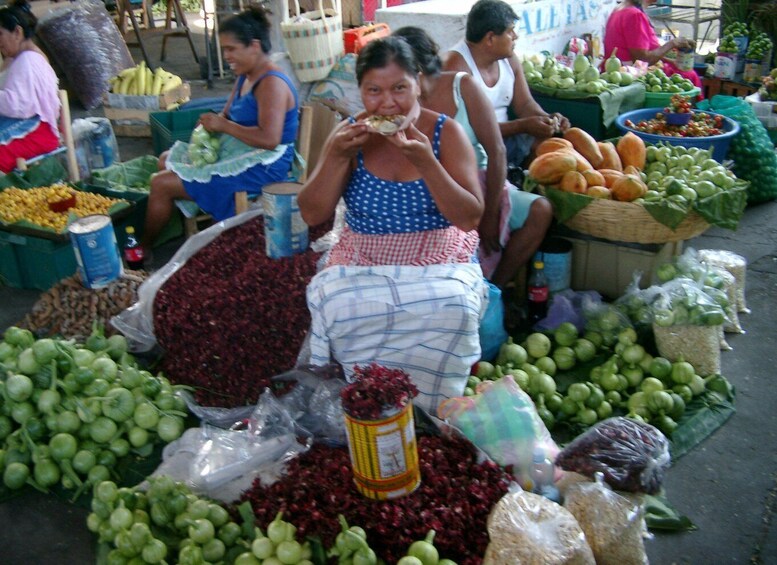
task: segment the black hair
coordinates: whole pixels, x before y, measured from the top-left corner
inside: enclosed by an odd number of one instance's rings
[[[0,9],[0,26],[8,31],[13,32],[17,26],[21,27],[24,39],[29,39],[34,35],[34,31],[37,24],[37,19],[32,12],[30,4],[25,0],[15,0],[11,5]]]
[[[466,28],[466,40],[473,43],[477,43],[485,37],[489,31],[497,35],[501,35],[518,20],[518,16],[509,4],[501,0],[478,0],[473,6],[468,14]]]
[[[440,73],[442,68],[442,63],[439,53],[439,46],[426,31],[421,28],[413,26],[405,26],[393,32],[392,35],[401,38],[408,43],[412,50],[418,66],[418,70],[426,75],[432,76]]]
[[[224,21],[219,27],[219,33],[231,33],[241,43],[247,46],[254,40],[259,40],[263,53],[269,53],[272,47],[270,38],[271,24],[269,17],[271,12],[262,6],[254,5],[242,12]]]
[[[406,41],[398,37],[387,37],[370,41],[360,52],[356,64],[356,75],[359,86],[366,72],[375,68],[384,68],[393,62],[411,75],[416,76],[418,72],[418,65],[413,54],[413,51]]]

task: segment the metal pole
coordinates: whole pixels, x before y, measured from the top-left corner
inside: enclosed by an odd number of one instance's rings
[[[204,34],[205,38],[206,61],[207,65],[207,80],[206,82],[208,90],[213,88],[213,75],[210,37],[208,27],[208,14],[203,0],[203,8],[205,32]]]

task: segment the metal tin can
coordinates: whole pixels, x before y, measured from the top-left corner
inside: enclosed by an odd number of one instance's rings
[[[300,183],[285,182],[269,184],[264,187],[262,193],[262,202],[264,214],[264,226],[266,241],[266,252],[269,258],[281,258],[305,251],[308,246],[308,227],[303,220],[297,202],[297,195],[302,187]]]
[[[380,500],[397,498],[413,492],[420,484],[421,479],[414,425],[412,402],[408,402],[406,406],[380,420],[359,420],[345,414],[346,431],[355,484],[360,493],[369,498]]]
[[[76,220],[69,225],[68,230],[73,247],[79,273],[85,287],[93,289],[103,288],[122,275],[123,269],[118,243],[113,228],[111,218],[107,215],[96,214],[83,217]]]

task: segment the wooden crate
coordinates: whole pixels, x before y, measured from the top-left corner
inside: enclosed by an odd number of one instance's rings
[[[114,132],[117,136],[138,137],[151,137],[150,113],[167,109],[173,106],[190,100],[191,88],[189,83],[185,82],[178,87],[157,96],[145,96],[123,95],[111,93],[106,93],[103,98],[105,117],[111,120]]]

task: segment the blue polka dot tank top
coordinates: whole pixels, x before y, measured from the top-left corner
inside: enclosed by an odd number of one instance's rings
[[[447,228],[451,226],[450,222],[443,217],[436,205],[425,182],[421,179],[404,182],[388,181],[375,176],[365,168],[363,155],[361,150],[357,157],[357,165],[345,190],[344,197],[347,209],[346,221],[351,230],[358,233],[371,235],[415,232]],[[443,123],[448,118],[444,115],[440,115],[435,125],[432,143],[434,155],[439,160],[440,137]]]

